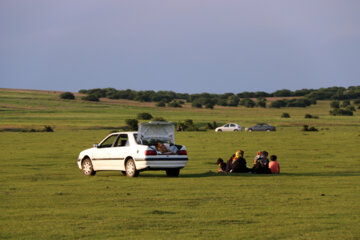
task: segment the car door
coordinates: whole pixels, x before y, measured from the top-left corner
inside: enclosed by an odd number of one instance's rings
[[[97,148],[95,148],[91,156],[94,169],[95,170],[110,170],[112,165],[110,157],[110,150],[112,149],[113,145],[117,139],[118,138],[118,134],[112,134],[105,139],[99,144]]]
[[[222,131],[229,131],[229,128],[230,124],[225,124],[227,125],[224,125],[222,129],[224,130]]]
[[[230,124],[228,132],[229,131],[235,131],[233,130],[237,127],[236,126],[235,124]]]
[[[124,164],[125,158],[129,155],[130,147],[130,143],[128,134],[123,133],[125,134],[119,134],[119,135],[114,144],[112,148],[110,148],[108,152],[109,154],[109,170],[125,170],[124,168]]]

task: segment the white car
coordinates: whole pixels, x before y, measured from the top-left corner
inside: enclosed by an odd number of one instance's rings
[[[216,132],[229,131],[242,131],[242,127],[240,125],[233,123],[230,123],[226,124],[222,126],[215,129]]]
[[[138,176],[140,171],[149,170],[165,170],[168,176],[179,176],[180,169],[184,168],[188,160],[186,146],[175,144],[175,125],[170,122],[150,122],[141,124],[138,132],[120,132],[112,133],[105,138],[98,144],[94,144],[94,147],[81,152],[77,160],[77,165],[82,171],[84,175],[95,175],[97,171],[110,170],[118,170],[130,177],[134,177]],[[162,143],[166,151],[160,151],[156,148],[158,143]]]

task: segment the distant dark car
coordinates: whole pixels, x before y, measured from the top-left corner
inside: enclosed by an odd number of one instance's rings
[[[275,127],[265,123],[260,123],[256,124],[257,125],[251,127],[245,128],[245,131],[251,132],[254,131],[276,131],[276,128]]]

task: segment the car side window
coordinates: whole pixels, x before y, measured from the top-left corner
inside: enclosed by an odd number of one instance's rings
[[[225,124],[227,125],[224,125],[224,127],[229,127],[229,124]]]
[[[102,148],[112,147],[112,146],[114,142],[118,136],[119,135],[113,135],[109,137],[103,142],[102,143],[99,147]]]
[[[230,124],[230,127],[235,127],[235,124]]]
[[[128,146],[129,145],[129,141],[128,136],[127,134],[120,134],[119,138],[118,138],[116,143],[115,146],[118,147]]]

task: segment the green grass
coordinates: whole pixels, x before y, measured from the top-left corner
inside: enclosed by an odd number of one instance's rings
[[[60,100],[56,94],[36,92],[28,93],[0,91],[0,128],[41,128],[45,125],[55,126],[55,133],[38,132],[34,133],[0,132],[0,239],[203,239],[360,239],[360,203],[360,163],[357,151],[360,145],[360,118],[358,113],[353,117],[334,117],[328,115],[329,102],[323,101],[309,108],[267,109],[225,108],[211,110],[185,109],[169,109],[102,103],[89,103],[78,100],[74,102]],[[126,118],[134,118],[138,112],[146,112],[174,121],[190,118],[197,122],[237,122],[243,126],[249,126],[259,122],[268,122],[276,126],[279,131],[246,133],[184,132],[176,133],[176,141],[187,146],[190,160],[178,178],[167,178],[164,172],[142,172],[138,178],[129,179],[114,171],[100,172],[94,177],[84,177],[76,165],[76,159],[79,152],[97,142],[111,131],[106,129],[86,130],[111,126],[122,126]],[[243,149],[249,167],[257,150],[266,150],[277,155],[281,166],[281,175],[234,174],[230,175],[217,174],[216,158],[221,157],[226,159],[238,149]],[[319,127],[319,132],[300,132],[303,124]],[[318,115],[320,119],[303,119],[306,113]],[[280,118],[282,112],[290,113],[291,119]]]

